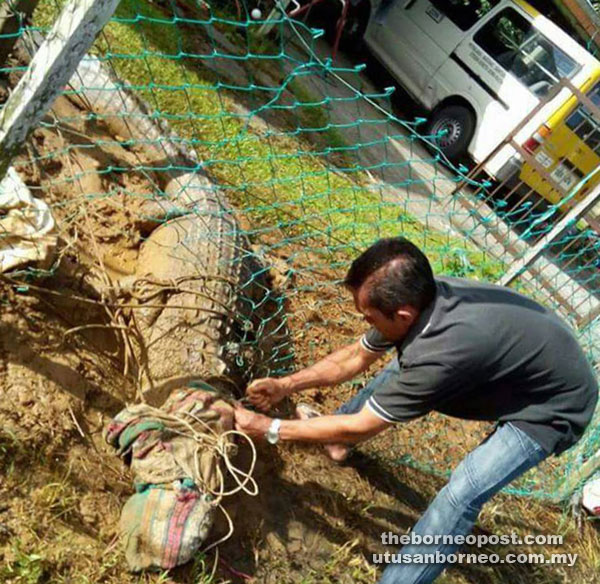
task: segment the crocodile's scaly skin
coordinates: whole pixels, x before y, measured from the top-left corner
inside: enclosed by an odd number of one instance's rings
[[[222,202],[215,192],[203,190],[201,198],[198,193],[202,186],[191,174],[172,181],[166,190],[172,202],[193,197],[197,200],[190,213],[168,221],[155,229],[142,246],[137,266],[136,295],[148,298],[141,303],[153,306],[135,311],[137,325],[144,342],[144,349],[139,356],[141,366],[141,389],[148,400],[160,402],[174,389],[194,379],[223,378],[230,379],[229,391],[238,391],[245,379],[268,368],[269,347],[282,335],[265,334],[264,323],[272,317],[269,305],[276,305],[266,281],[266,271],[249,251],[249,245],[231,213],[222,207]]]

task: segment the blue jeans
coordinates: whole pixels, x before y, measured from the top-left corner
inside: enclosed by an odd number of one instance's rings
[[[453,472],[448,483],[444,486],[414,527],[413,532],[420,535],[466,535],[471,532],[483,504],[510,482],[542,461],[548,454],[541,446],[520,429],[509,422],[499,426],[478,446],[466,456]],[[427,584],[433,582],[444,569],[445,564],[388,564],[378,584]],[[394,358],[388,366],[353,398],[341,406],[336,413],[349,414],[359,412],[375,389],[388,381],[392,375],[398,375],[398,360]],[[438,552],[446,555],[457,552],[459,545],[407,545],[401,548],[400,554],[434,554]]]

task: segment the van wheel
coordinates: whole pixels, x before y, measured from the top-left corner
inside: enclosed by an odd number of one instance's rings
[[[443,152],[446,157],[452,161],[456,161],[466,154],[470,143],[474,133],[475,125],[475,118],[472,112],[464,106],[456,105],[448,105],[435,110],[431,116],[427,128],[427,132],[434,144]]]

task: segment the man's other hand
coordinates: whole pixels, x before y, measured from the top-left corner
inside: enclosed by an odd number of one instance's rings
[[[246,389],[246,393],[251,404],[260,410],[267,411],[274,405],[279,402],[290,393],[288,386],[284,379],[270,378],[264,378],[253,381]]]
[[[252,439],[264,439],[272,421],[272,419],[262,414],[257,414],[238,405],[234,408],[235,426],[236,430],[244,433]]]

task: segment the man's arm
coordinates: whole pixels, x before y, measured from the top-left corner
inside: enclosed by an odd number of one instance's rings
[[[359,340],[354,343],[336,351],[309,367],[283,378],[291,393],[311,388],[337,385],[353,378],[365,371],[377,360],[385,354],[385,352],[375,352],[366,350]]]
[[[386,351],[370,351],[364,348],[359,340],[354,343],[336,351],[309,367],[288,376],[280,378],[267,378],[256,380],[247,387],[247,394],[251,403],[260,409],[266,410],[286,396],[295,392],[311,388],[336,385],[353,378],[370,367],[377,360],[384,355]]]
[[[392,424],[377,416],[365,406],[359,413],[348,415],[341,415],[323,416],[305,420],[282,420],[279,431],[279,440],[290,440],[316,442],[328,444],[354,444],[372,437]],[[273,418],[252,412],[241,407],[236,407],[235,412],[236,429],[245,433],[252,438],[264,439]]]

